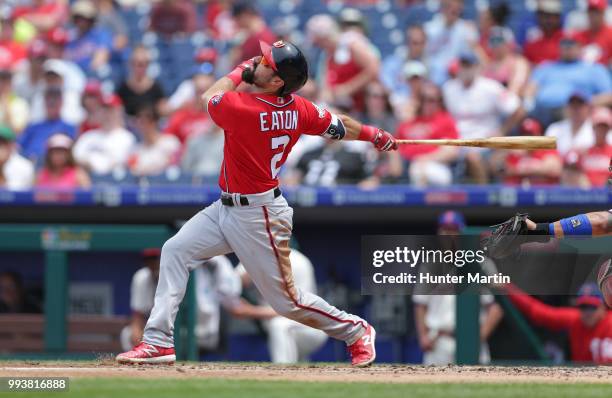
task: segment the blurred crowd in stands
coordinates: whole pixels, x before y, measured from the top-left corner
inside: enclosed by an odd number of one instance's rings
[[[451,0],[427,1],[412,0],[350,1],[301,0],[259,1],[218,0],[198,1],[176,0],[4,0],[0,8],[0,187],[22,191],[33,187],[86,188],[99,183],[214,183],[222,160],[223,134],[212,122],[198,98],[211,84],[242,60],[259,54],[259,41],[291,40],[303,49],[309,58],[311,78],[299,94],[329,109],[350,114],[405,139],[450,138],[474,138],[513,135],[558,137],[558,150],[508,151],[427,146],[402,146],[398,152],[380,156],[363,142],[328,141],[305,135],[295,147],[280,178],[284,183],[317,186],[358,184],[366,189],[389,183],[437,186],[461,183],[597,187],[607,185],[612,154],[612,9],[606,0],[586,0],[567,9],[567,1],[556,0],[480,2],[487,7],[476,8],[475,1]]]

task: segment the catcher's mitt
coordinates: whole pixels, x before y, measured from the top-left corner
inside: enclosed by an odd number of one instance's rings
[[[528,232],[527,224],[525,220],[528,218],[528,214],[522,214],[518,213],[508,220],[498,225],[492,226],[493,230],[490,236],[482,241],[482,245],[488,256],[494,259],[502,259],[520,253],[520,245],[526,242],[526,236]]]
[[[601,264],[598,271],[597,282],[601,292],[607,305],[612,309],[612,259],[608,259]]]

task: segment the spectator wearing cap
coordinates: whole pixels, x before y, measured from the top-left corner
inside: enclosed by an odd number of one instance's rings
[[[12,15],[8,14],[0,14],[0,63],[14,67],[22,60],[26,58],[27,52],[25,47],[14,39],[14,20]]]
[[[417,186],[445,186],[451,184],[453,179],[451,168],[452,163],[457,160],[458,154],[457,148],[451,147],[423,145],[405,145],[391,155],[392,171],[407,169],[410,182]],[[453,118],[446,110],[440,89],[432,83],[427,83],[423,88],[417,98],[418,107],[414,119],[405,121],[399,125],[396,134],[397,139],[458,139],[458,132]],[[400,171],[400,175],[404,173]]]
[[[385,58],[382,64],[379,79],[391,94],[390,100],[393,106],[396,110],[396,114],[401,120],[407,117],[402,110],[404,103],[408,101],[412,94],[409,81],[412,76],[427,78],[428,76],[427,66],[428,62],[425,54],[425,50],[427,42],[427,37],[422,27],[413,25],[408,28],[406,32],[406,41],[405,54],[399,54],[395,53]]]
[[[142,46],[138,46],[133,49],[129,62],[129,70],[127,78],[118,87],[116,92],[124,104],[127,115],[133,117],[140,108],[149,105],[155,106],[158,113],[163,116],[167,114],[167,100],[163,89],[160,82],[150,77],[148,73],[148,69],[150,62],[150,55],[148,50]]]
[[[545,63],[535,68],[525,92],[525,107],[539,120],[546,126],[552,122],[560,119],[562,107],[566,105],[571,94],[581,92],[592,100],[595,105],[604,105],[611,102],[612,92],[612,80],[609,73],[602,65],[586,63],[580,59],[581,53],[581,46],[573,36],[565,35],[560,43],[560,58],[556,61]]]
[[[497,81],[507,88],[511,92],[518,96],[522,96],[529,78],[530,68],[529,62],[521,55],[515,51],[516,45],[512,31],[507,27],[496,26],[490,29],[488,36],[488,43],[489,57],[482,70],[482,75]]]
[[[340,29],[344,32],[353,30],[363,36],[367,36],[368,32],[366,19],[359,9],[348,7],[342,9],[338,16],[338,22]]]
[[[16,135],[8,126],[0,124],[0,189],[6,189],[16,191],[21,191],[30,189],[34,181],[34,166],[30,161],[19,154],[15,146]]]
[[[30,103],[36,92],[43,86],[44,74],[43,64],[48,59],[48,47],[45,41],[41,39],[34,39],[28,46],[27,58],[20,63],[14,72],[13,81],[13,87],[17,95],[23,98]]]
[[[78,131],[79,135],[90,130],[98,129],[101,125],[102,117],[102,99],[103,95],[101,89],[101,85],[99,81],[95,80],[89,80],[87,83],[83,92],[82,99],[82,105],[85,112],[85,118],[79,127]]]
[[[510,299],[527,318],[534,325],[554,331],[568,332],[571,357],[571,361],[584,364],[593,363],[604,365],[612,364],[612,352],[608,346],[612,340],[612,311],[608,311],[596,283],[585,283],[579,290],[574,306],[556,307],[547,304],[527,294],[514,285],[510,284],[505,287]]]
[[[176,136],[169,134],[162,134],[159,129],[159,116],[153,106],[149,105],[140,109],[137,113],[135,120],[135,124],[142,139],[133,146],[129,156],[128,163],[129,168],[132,174],[138,176],[154,176],[162,174],[166,169],[177,162],[181,144]]]
[[[583,46],[583,59],[588,62],[598,62],[608,67],[612,66],[612,26],[606,24],[605,17],[605,12],[608,6],[608,0],[588,0],[588,28],[577,32],[576,38]]]
[[[63,85],[65,89],[81,93],[86,83],[86,76],[82,69],[75,63],[69,60],[65,59],[65,49],[69,39],[69,32],[62,28],[56,28],[47,32],[45,37],[48,48],[48,58],[53,59],[55,64],[57,65],[56,69],[60,72],[63,78]]]
[[[169,37],[176,34],[183,34],[195,32],[196,27],[196,9],[191,1],[181,0],[161,0],[154,5],[150,14],[150,24],[149,29],[154,32]]]
[[[492,161],[492,164],[500,164],[500,173],[504,184],[513,185],[519,185],[525,187],[544,185],[554,185],[559,183],[563,166],[563,161],[556,150],[539,149],[533,151],[519,150],[499,151],[495,153],[498,158]],[[519,131],[522,136],[539,136],[543,135],[543,131],[542,127],[538,121],[531,118],[527,118],[520,124]]]
[[[129,44],[127,25],[119,9],[120,6],[113,0],[95,0],[98,10],[97,26],[108,32],[112,35],[112,52],[118,54],[122,54],[127,48]]]
[[[612,177],[612,174],[609,168],[612,161],[612,143],[610,139],[612,126],[612,113],[609,108],[599,107],[594,109],[591,119],[593,127],[595,139],[594,145],[588,149],[580,157],[580,167],[589,180],[592,187],[604,187]]]
[[[44,120],[46,116],[45,105],[45,93],[48,88],[56,88],[61,91],[62,101],[61,115],[63,120],[73,125],[79,125],[85,116],[84,111],[81,105],[81,93],[85,84],[85,80],[82,74],[70,75],[75,69],[63,60],[59,59],[47,59],[43,65],[44,77],[42,83],[37,88],[31,100],[30,119],[32,123]]]
[[[508,135],[511,130],[518,122],[523,114],[518,96],[496,81],[482,76],[480,70],[477,56],[472,51],[460,55],[457,77],[447,82],[443,87],[444,99],[446,107],[457,123],[460,138],[465,139],[481,138]],[[485,159],[491,152],[478,148],[462,148],[461,154],[466,158],[468,174],[474,182],[482,184],[488,182],[488,169]]]
[[[60,26],[67,20],[68,12],[68,1],[64,0],[32,0],[28,2],[20,2],[20,5],[16,6],[13,13],[15,19],[20,19],[30,24],[40,33],[44,33],[52,29]]]
[[[490,4],[489,7],[485,7],[479,10],[478,19],[478,26],[480,38],[479,43],[482,49],[490,56],[490,50],[489,41],[492,29],[499,27],[506,27],[507,23],[512,11],[506,2],[502,2],[495,4]]]
[[[240,0],[233,5],[232,12],[233,20],[239,31],[237,36],[243,39],[237,48],[233,53],[231,58],[232,64],[237,64],[242,61],[262,54],[259,43],[261,41],[271,44],[277,40],[276,36],[268,26],[253,2]]]
[[[448,79],[448,68],[452,61],[457,58],[460,54],[469,51],[476,51],[478,47],[479,35],[476,27],[472,22],[461,18],[464,8],[464,0],[442,0],[440,11],[428,22],[424,26],[427,37],[427,45],[426,52],[429,63],[430,77],[437,84],[442,84]]]
[[[327,15],[315,15],[307,23],[307,34],[314,45],[322,49],[324,53],[325,65],[324,70],[319,71],[319,79],[322,83],[321,92],[321,97],[323,101],[346,110],[363,112],[365,104],[365,89],[368,84],[378,78],[380,67],[379,57],[367,39],[362,35],[354,31],[341,32],[336,21]]]
[[[11,67],[7,64],[0,64],[0,124],[8,125],[16,134],[20,134],[27,124],[29,107],[27,101],[17,95],[13,89],[12,84],[12,80],[13,72]]]
[[[404,65],[403,72],[407,86],[409,89],[409,96],[402,100],[392,99],[395,115],[400,120],[410,120],[415,117],[419,104],[419,99],[423,88],[428,82],[427,76],[428,74],[427,70],[424,64],[419,61],[409,61]]]
[[[194,55],[194,61],[196,65],[193,69],[190,77],[183,81],[169,98],[167,104],[168,112],[173,112],[177,110],[187,103],[199,98],[195,93],[194,80],[197,76],[202,75],[209,76],[214,80],[217,60],[217,51],[213,48],[205,47],[197,50]]]
[[[92,174],[101,175],[107,175],[113,171],[126,169],[129,154],[136,140],[133,134],[124,127],[123,108],[121,99],[115,94],[103,96],[102,109],[102,122],[100,128],[86,132],[79,137],[74,146],[73,152],[76,162]]]
[[[70,32],[70,38],[65,48],[65,58],[77,64],[86,74],[90,76],[100,72],[102,68],[108,65],[112,43],[112,36],[110,32],[96,26],[96,22],[98,14],[97,8],[91,0],[78,0],[71,5],[71,19],[73,27]]]
[[[559,53],[560,43],[563,37],[562,21],[561,17],[562,11],[562,5],[560,0],[538,0],[536,13],[537,25],[527,33],[527,38],[524,47],[524,55],[532,64],[539,64],[545,61],[555,61],[559,59]]]
[[[23,155],[36,162],[40,161],[44,157],[47,141],[53,134],[60,133],[66,134],[72,138],[76,137],[76,129],[74,125],[70,124],[62,118],[63,99],[62,88],[55,86],[50,86],[45,89],[43,96],[44,116],[43,120],[29,124],[24,130],[19,139],[19,144]]]
[[[36,180],[36,186],[43,188],[67,189],[84,188],[89,188],[91,185],[91,181],[87,173],[80,167],[76,164],[72,154],[73,140],[68,136],[64,134],[54,134],[47,142],[47,149],[44,160],[44,165],[39,171]]]
[[[211,129],[213,124],[205,109],[202,105],[199,99],[212,85],[215,81],[214,75],[212,74],[213,68],[211,64],[204,63],[198,66],[191,80],[191,86],[194,91],[192,96],[176,111],[172,113],[165,128],[165,132],[171,134],[179,139],[183,145],[192,137],[197,134],[207,134]]]
[[[546,136],[555,137],[557,141],[557,149],[560,155],[564,157],[571,151],[583,152],[594,145],[594,135],[592,123],[590,119],[591,110],[590,97],[584,92],[577,91],[570,96],[565,109],[566,118],[550,125],[546,131]]]

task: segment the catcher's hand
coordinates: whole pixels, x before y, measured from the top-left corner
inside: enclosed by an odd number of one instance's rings
[[[526,237],[528,230],[527,221],[528,215],[518,213],[514,216],[505,222],[492,227],[495,228],[490,236],[482,241],[482,245],[488,256],[494,259],[500,259],[519,254],[521,244],[527,241]]]

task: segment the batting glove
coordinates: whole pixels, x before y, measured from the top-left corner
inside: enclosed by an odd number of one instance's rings
[[[236,87],[243,81],[243,72],[246,70],[255,70],[255,64],[260,61],[260,57],[253,57],[253,58],[243,61],[231,72],[226,76],[233,82]]]
[[[394,136],[388,132],[378,128],[372,126],[366,125],[362,125],[362,126],[358,140],[368,141],[372,142],[376,149],[380,151],[388,151],[395,150],[399,147]]]

